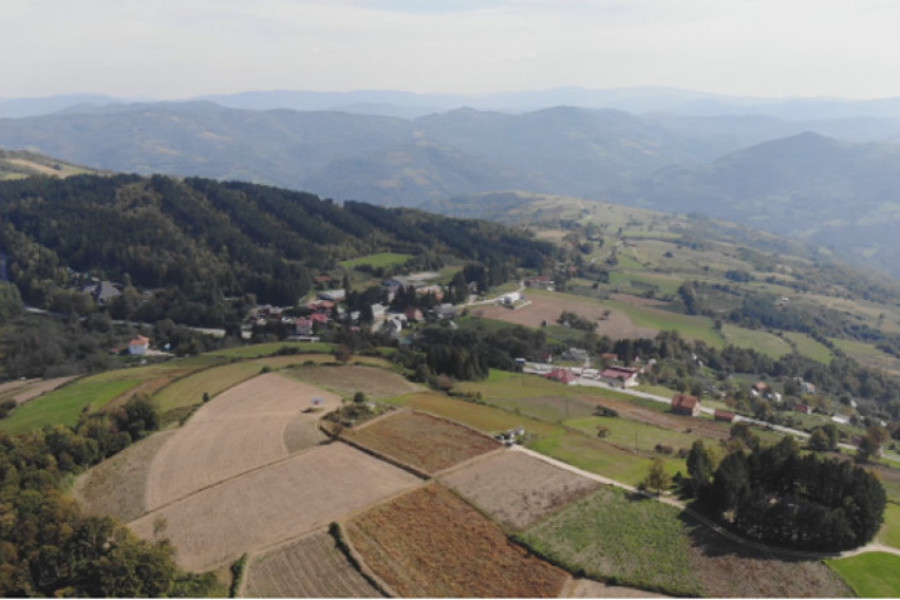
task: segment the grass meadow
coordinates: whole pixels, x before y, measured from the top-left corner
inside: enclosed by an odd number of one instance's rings
[[[374,254],[340,262],[341,266],[348,269],[352,269],[356,267],[366,265],[375,268],[382,268],[405,264],[413,255],[389,252]]]
[[[776,335],[765,331],[748,329],[724,323],[721,330],[725,339],[728,343],[738,347],[751,348],[773,359],[777,359],[792,352],[793,348],[788,342]]]
[[[878,552],[873,552],[846,558],[826,560],[826,564],[840,575],[859,597],[866,598],[895,598],[900,597],[900,556]]]

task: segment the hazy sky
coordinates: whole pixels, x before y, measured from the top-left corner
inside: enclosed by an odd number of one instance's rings
[[[133,97],[178,98],[211,93],[280,89],[334,91],[368,89],[474,93],[576,86],[596,89],[648,85],[676,87],[739,95],[877,97],[900,95],[900,0],[333,0],[314,2],[298,0],[0,0],[0,55],[4,56],[0,97],[36,96],[76,92],[91,92]]]

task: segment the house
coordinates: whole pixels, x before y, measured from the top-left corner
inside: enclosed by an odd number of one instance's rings
[[[372,312],[373,318],[377,320],[384,319],[386,314],[386,307],[379,303],[375,303],[370,306]]]
[[[619,361],[617,353],[604,353],[600,355],[601,360],[607,363],[613,363]]]
[[[525,282],[528,287],[541,288],[547,289],[554,287],[555,283],[549,276],[540,276],[529,279]]]
[[[100,306],[105,306],[116,297],[121,296],[121,292],[110,281],[101,281],[101,282],[84,286],[81,291],[90,294],[95,301]]]
[[[327,314],[321,313],[315,313],[310,315],[309,319],[313,322],[314,325],[327,325],[329,318]]]
[[[812,407],[808,405],[804,404],[796,404],[793,408],[795,412],[798,412],[806,414],[812,414]]]
[[[639,373],[638,369],[616,366],[610,366],[602,371],[599,376],[602,381],[612,386],[625,388],[634,387],[638,385],[637,377]]]
[[[149,347],[150,340],[143,336],[137,335],[129,341],[128,351],[130,355],[145,355]]]
[[[443,303],[433,309],[436,316],[440,319],[451,319],[456,317],[456,310],[452,303]]]
[[[695,396],[679,393],[673,396],[671,404],[672,412],[681,415],[694,417],[699,416],[701,411],[700,400]]]
[[[714,419],[721,422],[732,423],[737,415],[733,412],[716,409],[714,412]]]
[[[754,395],[760,395],[765,396],[769,391],[769,387],[767,383],[761,382],[756,382],[752,387],[750,392]]]
[[[295,331],[296,335],[303,336],[307,336],[313,334],[313,320],[310,318],[301,317],[296,320],[295,325]]]
[[[590,365],[590,357],[587,351],[583,349],[574,347],[571,347],[563,353],[562,357],[566,360],[574,361],[586,365]]]
[[[339,302],[344,300],[346,295],[345,290],[341,289],[333,289],[320,292],[317,294],[318,299],[323,300],[334,302]]]
[[[519,292],[509,292],[511,293],[504,294],[498,299],[498,303],[505,305],[511,305],[522,300],[523,300],[522,294]]]
[[[420,322],[424,321],[424,316],[421,310],[417,308],[410,307],[406,309],[404,313],[408,321],[413,322]]]
[[[577,378],[573,372],[567,369],[556,369],[545,375],[545,378],[568,385],[573,384]]]

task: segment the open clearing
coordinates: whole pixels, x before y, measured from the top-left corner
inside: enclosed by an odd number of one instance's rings
[[[398,373],[375,367],[352,365],[350,366],[304,366],[289,369],[286,374],[294,376],[300,379],[335,391],[343,396],[351,396],[358,391],[363,391],[368,398],[378,399],[398,396],[422,390],[423,387],[410,382]]]
[[[403,411],[375,420],[358,428],[344,430],[342,436],[369,449],[430,474],[445,469],[482,454],[502,447],[499,442],[465,427],[430,415],[408,411]]]
[[[621,338],[654,338],[658,331],[650,328],[636,327],[625,313],[619,310],[611,310],[607,319],[601,320],[608,308],[591,300],[563,294],[540,295],[532,290],[525,290],[525,296],[532,303],[514,311],[497,305],[478,306],[471,309],[473,315],[494,319],[539,329],[544,321],[548,324],[555,324],[562,311],[571,311],[598,323],[597,335],[607,335],[614,339]]]
[[[443,483],[461,495],[508,530],[519,530],[524,529],[596,489],[600,484],[584,477],[558,468],[520,452],[507,451],[495,454],[462,467],[441,477]]]
[[[31,400],[56,389],[76,378],[77,377],[62,377],[58,378],[43,380],[39,379],[32,379],[21,381],[13,381],[0,385],[0,400],[13,400],[19,405],[23,404]]]
[[[146,515],[128,525],[143,539],[169,539],[176,549],[177,564],[188,570],[202,571],[229,564],[244,553],[259,551],[324,527],[370,505],[421,483],[419,478],[340,442],[314,448],[200,491]]]
[[[900,597],[900,557],[886,553],[877,552],[863,554],[848,558],[836,559],[826,561],[827,565],[839,573],[859,597],[866,598],[895,598]]]
[[[151,510],[184,497],[203,488],[275,461],[290,454],[285,442],[285,430],[294,419],[306,419],[313,421],[339,405],[340,397],[273,372],[252,379],[231,388],[200,408],[190,420],[162,447],[153,460],[148,478],[146,506]],[[303,413],[311,408],[313,397],[324,400],[316,412]]]
[[[433,483],[368,510],[346,524],[347,536],[367,565],[402,597],[557,597],[568,577],[565,572],[538,559],[508,540],[500,528],[446,488]]]
[[[344,555],[336,546],[334,538],[326,531],[318,532],[264,553],[250,558],[245,568],[242,596],[253,598],[373,598],[382,596],[348,561]]]
[[[81,504],[85,511],[91,514],[112,516],[124,522],[137,518],[147,512],[146,499],[146,484],[153,457],[169,438],[176,434],[175,429],[159,432],[130,446],[121,452],[101,462],[78,477],[74,486],[73,495]]]

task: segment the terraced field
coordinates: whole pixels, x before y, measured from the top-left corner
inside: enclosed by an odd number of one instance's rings
[[[337,548],[333,537],[327,531],[321,531],[250,558],[245,568],[244,583],[241,596],[252,598],[373,598],[382,596],[347,560],[343,553]]]

